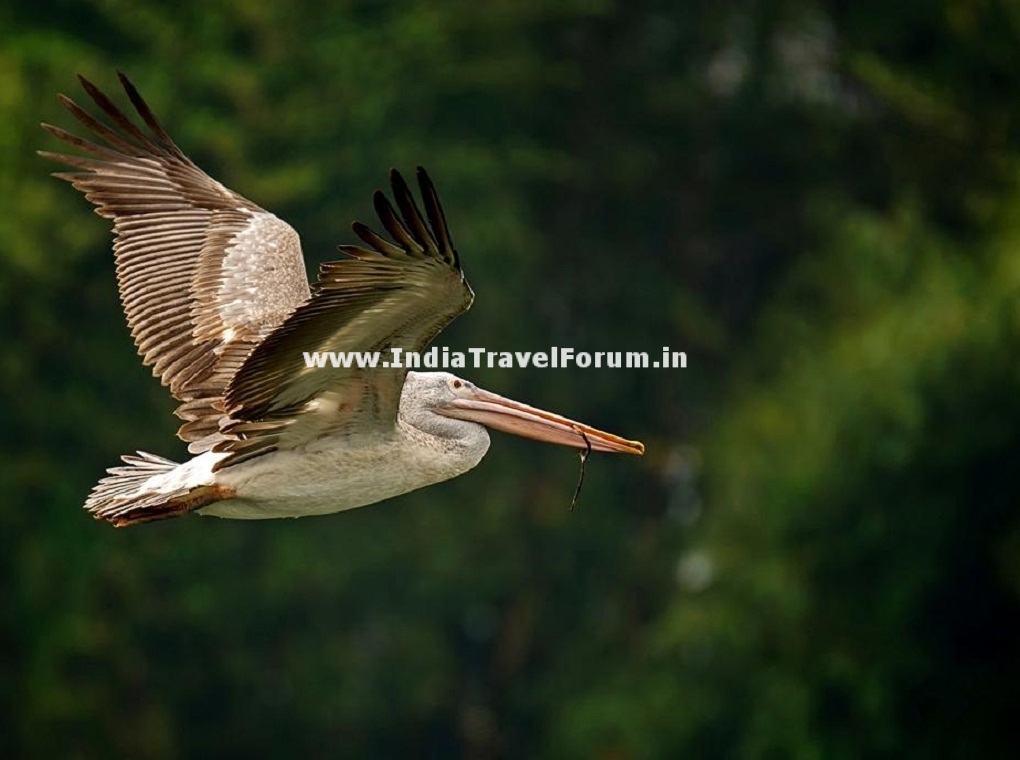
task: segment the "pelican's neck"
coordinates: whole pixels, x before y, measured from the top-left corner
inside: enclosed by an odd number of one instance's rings
[[[490,440],[487,429],[479,424],[446,417],[435,413],[426,407],[402,402],[397,421],[397,434],[419,449],[430,451],[456,462],[461,472],[472,469],[489,449]]]
[[[479,424],[446,416],[435,412],[452,398],[452,382],[458,380],[445,373],[419,373],[409,372],[402,389],[397,418],[397,433],[406,441],[412,444],[411,450],[433,459],[437,457],[456,470],[458,474],[474,467],[489,448],[489,437],[487,429]]]

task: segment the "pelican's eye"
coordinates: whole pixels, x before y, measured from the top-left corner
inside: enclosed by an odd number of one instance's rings
[[[463,384],[461,380],[457,379],[456,378],[453,382],[453,386],[456,390],[461,388]]]

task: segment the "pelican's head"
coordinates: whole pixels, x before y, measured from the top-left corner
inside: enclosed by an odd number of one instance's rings
[[[543,410],[509,399],[477,387],[472,383],[447,372],[407,372],[401,401],[401,414],[419,427],[423,414],[432,418],[429,427],[441,429],[432,432],[454,435],[466,422],[540,441],[582,449],[590,448],[595,451],[623,453],[640,455],[644,453],[644,445]]]

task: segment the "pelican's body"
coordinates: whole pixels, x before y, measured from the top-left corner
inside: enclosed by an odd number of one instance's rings
[[[401,413],[389,435],[357,436],[329,436],[286,451],[278,451],[220,471],[213,471],[213,466],[226,454],[207,452],[165,474],[158,475],[145,487],[174,491],[182,486],[217,485],[234,496],[198,509],[199,514],[238,519],[260,519],[328,514],[371,504],[456,477],[475,467],[488,451],[490,439],[485,426],[465,422],[456,436],[443,436],[418,428]],[[404,392],[402,407],[412,407],[416,400],[413,393]],[[408,383],[405,391],[413,389],[415,383]]]
[[[44,123],[46,130],[89,155],[42,153],[79,171],[57,174],[85,193],[100,215],[113,220],[118,286],[128,322],[142,358],[180,403],[175,414],[184,421],[178,433],[194,457],[181,464],[143,452],[129,456],[93,489],[85,507],[96,517],[121,526],[195,512],[227,518],[256,519],[326,514],[370,504],[454,477],[474,468],[489,448],[488,427],[547,442],[590,450],[641,454],[643,445],[483,390],[448,373],[350,367],[307,367],[302,358],[310,352],[370,352],[392,347],[419,352],[473,301],[435,189],[423,168],[417,171],[424,216],[403,177],[390,172],[396,209],[381,191],[374,195],[376,211],[389,239],[356,222],[353,228],[365,246],[339,246],[347,258],[322,265],[317,283],[309,287],[298,234],[286,223],[203,173],[173,142],[130,82],[120,75],[126,93],[149,131],[144,131],[83,77],[84,88],[114,125],[105,124],[62,95],[64,106],[101,141],[95,143]]]
[[[394,437],[370,440],[329,438],[295,449],[271,454],[216,473],[211,472],[211,466],[225,455],[209,451],[183,465],[192,483],[207,480],[233,492],[234,496],[198,509],[199,514],[238,519],[258,519],[322,515],[368,505],[453,478],[470,470],[480,461],[488,447],[487,433],[470,443],[442,446],[424,445],[415,431],[399,429]]]

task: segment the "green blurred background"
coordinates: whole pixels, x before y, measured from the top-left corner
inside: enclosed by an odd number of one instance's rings
[[[0,568],[0,754],[46,757],[310,756],[765,757],[1015,756],[1020,665],[1020,393],[1020,5],[1007,2],[493,2],[31,2],[16,0],[0,9],[0,388]],[[210,173],[299,229],[310,270],[350,239],[349,221],[371,218],[370,194],[391,167],[427,166],[437,182],[478,301],[439,341],[451,347],[687,350],[690,367],[682,372],[467,370],[479,384],[647,442],[644,459],[593,457],[579,510],[567,511],[578,467],[572,453],[497,435],[483,464],[462,478],[375,507],[323,518],[257,523],[192,518],[117,531],[89,519],[79,507],[104,468],[135,447],[180,459],[170,397],[138,362],[117,302],[108,228],[34,151],[54,147],[37,122],[71,123],[53,95],[78,95],[76,71],[115,91],[118,67],[133,78],[178,142]]]

